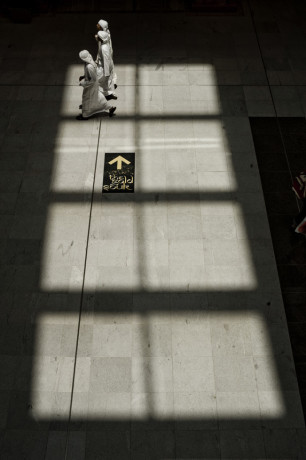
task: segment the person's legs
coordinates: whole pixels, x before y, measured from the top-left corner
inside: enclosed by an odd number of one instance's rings
[[[116,109],[116,107],[111,107],[109,110],[109,117],[112,117]]]

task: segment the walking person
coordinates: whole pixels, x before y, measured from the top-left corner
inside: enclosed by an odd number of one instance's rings
[[[82,104],[80,107],[82,110],[82,114],[77,117],[78,120],[85,120],[95,114],[102,112],[108,112],[110,117],[112,116],[116,109],[116,107],[113,107],[106,99],[103,94],[99,89],[99,85],[97,71],[97,66],[93,59],[91,55],[87,50],[84,50],[79,53],[79,56],[84,63],[84,75],[79,78],[80,83],[79,84],[83,87]]]
[[[97,24],[98,33],[95,37],[98,43],[98,53],[96,62],[102,67],[104,62],[103,54],[110,63],[109,70],[110,74],[103,76],[107,78],[101,81],[101,86],[104,93],[108,99],[117,99],[117,96],[115,94],[115,90],[117,87],[117,76],[115,72],[113,58],[113,50],[111,36],[110,32],[108,28],[108,22],[101,19]],[[106,33],[108,37],[104,34],[102,32]]]

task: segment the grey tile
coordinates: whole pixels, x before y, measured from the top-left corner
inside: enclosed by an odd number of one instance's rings
[[[166,179],[167,191],[178,192],[194,192],[194,193],[198,192],[198,181],[197,174],[193,171],[183,173],[179,172],[167,172]],[[188,149],[188,144],[187,147]]]
[[[183,357],[177,356],[173,358],[173,368],[174,390],[176,392],[213,392],[215,389],[215,383],[213,367],[213,361],[211,357]]]
[[[139,460],[144,458],[149,459],[156,460],[162,458],[173,458],[175,454],[175,444],[174,431],[170,431],[160,430],[156,431],[148,430],[145,431],[141,430],[134,431],[133,430],[131,434],[131,459],[135,460]]]
[[[16,356],[15,356],[4,355],[0,356],[0,387],[1,391],[4,390],[11,390],[14,382],[18,364],[18,357]]]
[[[20,265],[39,264],[40,260],[42,248],[42,242],[38,239],[12,239],[14,238],[8,240],[4,257],[3,262],[9,265]]]
[[[276,428],[304,428],[304,418],[301,406],[300,396],[298,391],[285,391],[273,390],[271,391],[259,391],[258,394],[261,414],[262,424],[263,427]]]
[[[219,240],[212,240],[207,244],[207,248],[212,252],[212,262],[208,258],[207,264],[211,263],[217,266],[228,265],[236,266],[240,265],[243,261],[243,254],[238,245],[238,242],[235,240],[223,241]]]
[[[212,350],[210,328],[209,321],[201,318],[199,315],[193,315],[186,312],[186,315],[181,315],[181,319],[177,314],[172,321],[172,352],[174,357],[203,357],[212,356]]]
[[[10,395],[10,391],[5,391],[1,390],[0,393],[0,430],[4,430],[6,428],[9,409]]]
[[[102,456],[106,460],[118,460],[130,457],[130,434],[128,431],[114,430],[109,430],[105,431],[88,431],[86,435],[86,460],[94,460]]]
[[[171,309],[174,315],[178,312],[181,312],[186,315],[185,317],[185,321],[188,321],[188,317],[191,312],[195,311],[205,312],[208,306],[208,301],[206,292],[196,293],[192,292],[186,293],[181,292],[179,293],[172,293],[170,297],[170,303]]]
[[[21,458],[26,458],[29,460],[44,460],[47,442],[48,435],[47,431],[16,430],[15,430],[7,430],[3,442],[2,451],[1,453],[3,460],[17,460]]]
[[[205,269],[206,268],[200,265],[196,266],[186,266],[178,266],[170,267],[170,289],[173,291],[179,291],[183,293],[191,292],[196,291],[203,291],[207,286],[207,279]]]
[[[15,210],[18,194],[16,193],[1,193],[0,196],[0,214],[3,215],[13,215]]]
[[[202,218],[202,227],[203,237],[206,239],[212,239],[231,240],[236,239],[236,225],[233,216],[207,216],[203,215]]]
[[[93,358],[91,364],[90,387],[90,391],[95,392],[130,392],[131,388],[131,358],[115,358]]]
[[[218,419],[220,428],[225,430],[244,429],[259,429],[261,426],[261,416],[258,395],[257,390],[245,391],[241,392],[235,391],[231,391],[217,392],[216,395]]]
[[[96,357],[132,357],[132,327],[128,324],[110,324],[106,325],[94,324],[93,328],[92,349],[92,355]]]
[[[275,429],[267,428],[263,430],[265,446],[267,458],[271,458],[290,459],[298,458],[300,451],[300,444],[297,435],[297,431],[293,429]]]
[[[50,187],[50,183],[51,177],[49,173],[36,172],[36,173],[29,174],[31,173],[24,174],[20,191],[23,193],[39,193],[48,192]]]
[[[216,403],[216,397],[214,393],[210,392],[174,392],[174,416],[176,421],[176,425],[179,430],[199,430],[218,429],[218,421]]]
[[[50,196],[46,193],[18,193],[18,199],[16,205],[16,215],[21,216],[28,215],[35,216],[41,216],[42,220],[46,212],[46,210],[50,202]]]
[[[92,354],[93,329],[93,326],[90,324],[86,324],[86,323],[80,325],[79,335],[78,342],[78,348],[77,350],[78,356],[83,357],[90,357]]]
[[[247,111],[248,115],[251,117],[274,117],[275,115],[275,109],[273,104],[272,101],[267,100],[263,99],[250,99],[246,101]]]
[[[133,342],[132,353],[134,357],[141,356],[170,357],[172,353],[171,338],[171,324],[163,323],[152,324],[148,321],[147,323],[134,324],[133,329]]]
[[[220,147],[220,151],[215,151],[214,154],[210,152],[200,149],[196,149],[196,161],[197,171],[207,172],[212,171],[214,172],[227,171],[227,164],[225,154]],[[199,188],[201,189],[201,184]]]
[[[110,429],[118,429],[118,425],[120,425],[121,429],[130,429],[131,413],[131,394],[126,392],[124,393],[95,393],[89,392],[88,394],[84,393],[79,395],[85,397],[84,402],[81,400],[79,407],[75,406],[76,415],[82,410],[82,406],[84,406],[84,411],[87,412],[87,427],[92,431],[103,426]],[[80,419],[85,418],[79,416]]]
[[[65,454],[66,446],[67,433],[60,431],[50,431],[48,435],[48,440],[45,459],[47,460],[51,460],[55,458],[64,458]]]
[[[131,217],[125,216],[112,216],[106,215],[108,216],[102,216],[101,220],[99,223],[99,238],[107,240],[120,240],[124,239],[125,240],[131,238],[133,235],[133,221]]]
[[[235,431],[231,430],[225,431],[220,431],[221,458],[228,459],[253,459],[266,458],[266,455],[262,431],[260,430],[243,430]]]
[[[174,395],[170,392],[153,392],[149,393],[133,393],[131,399],[131,430],[152,430],[156,431],[167,430],[174,430]]]
[[[250,356],[229,356],[214,356],[214,372],[216,384],[216,391],[248,391],[256,389],[256,384],[253,363],[253,358]]]
[[[86,434],[85,432],[75,431],[70,431],[68,440],[67,455],[67,460],[85,460],[86,456],[85,450],[86,448]]]
[[[145,393],[149,393],[160,392],[164,393],[173,391],[173,370],[172,359],[169,357],[133,357],[132,362],[132,394]]]
[[[169,263],[171,267],[179,267],[183,265],[192,266],[204,266],[204,257],[203,244],[201,239],[193,239],[187,238],[183,240],[171,239],[169,243]],[[185,217],[188,219],[188,216]]]
[[[220,436],[218,431],[214,430],[185,430],[177,429],[175,435],[176,433],[176,452],[177,458],[181,459],[188,458],[205,458],[215,459],[220,458]]]
[[[45,217],[37,215],[16,215],[11,225],[9,234],[10,238],[23,239],[39,239],[43,238],[44,234],[45,226]]]
[[[201,237],[201,220],[200,215],[190,215],[182,213],[169,213],[168,218],[168,230],[170,239],[183,240],[197,239]]]
[[[212,318],[210,322],[211,326],[211,335],[213,355],[216,356],[229,356],[229,360],[231,355],[250,356],[252,355],[252,343],[250,335],[250,328],[246,318],[241,314],[238,315],[224,314],[222,319],[217,316]]]
[[[156,311],[159,312],[160,310],[162,317],[165,311],[165,317],[168,322],[168,317],[167,312],[169,312],[170,306],[170,293],[166,292],[165,293],[159,292],[160,293],[154,292],[133,292],[133,309],[135,313],[139,312],[140,315],[143,314],[145,319],[147,313]]]
[[[22,172],[16,172],[6,171],[5,173],[3,172],[0,176],[0,191],[3,193],[16,193],[19,191],[22,181],[22,176],[23,176]]]
[[[177,151],[176,147],[172,151],[166,152],[166,167],[168,172],[174,172],[195,171],[196,167],[195,160],[195,156],[193,150],[187,151],[183,146],[183,151]]]
[[[164,211],[158,215],[151,214],[143,216],[137,216],[135,220],[135,229],[134,238],[137,240],[143,240],[148,239],[152,240],[167,239],[168,235],[168,228],[167,215]]]

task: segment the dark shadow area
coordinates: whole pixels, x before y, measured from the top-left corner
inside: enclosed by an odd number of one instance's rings
[[[42,26],[38,25],[34,37],[25,36],[22,50],[15,39],[17,29],[5,24],[3,35],[6,48],[0,69],[1,115],[1,211],[2,215],[0,288],[2,297],[0,315],[0,449],[3,460],[82,459],[85,450],[87,459],[173,459],[268,458],[302,458],[304,429],[300,427],[299,402],[289,340],[273,261],[270,257],[270,239],[261,236],[265,212],[258,175],[251,158],[244,163],[241,159],[242,152],[241,138],[251,136],[242,87],[224,83],[224,68],[216,69],[216,86],[220,99],[221,115],[139,115],[131,116],[117,115],[117,119],[136,120],[140,125],[143,120],[220,120],[236,174],[237,188],[231,192],[194,192],[162,193],[158,191],[128,195],[102,196],[96,193],[48,193],[53,176],[55,142],[62,115],[63,82],[67,68],[76,61],[66,56],[65,63],[58,61],[57,51],[49,62],[41,62],[38,51],[49,44],[44,39],[39,43]],[[130,417],[123,419],[91,418],[89,413],[82,417],[71,414],[71,396],[68,390],[59,395],[54,407],[66,407],[66,417],[38,418],[33,416],[33,384],[37,337],[36,325],[44,315],[105,315],[111,313],[148,315],[155,311],[176,313],[193,311],[203,314],[254,312],[265,324],[271,346],[271,361],[275,367],[277,385],[284,410],[279,416],[263,414],[257,417],[244,415],[238,417],[159,419],[153,417],[136,421]],[[42,254],[45,236],[49,229],[46,224],[48,208],[53,203],[72,203],[97,204],[103,205],[127,202],[142,204],[153,202],[190,203],[227,201],[240,206],[248,240],[257,286],[249,289],[231,285],[228,289],[188,291],[169,290],[153,292],[145,289],[108,291],[72,290],[42,291],[40,285]],[[214,64],[216,52],[222,60],[232,58],[232,45],[224,38],[219,46],[203,32],[203,24],[187,26],[191,34],[186,46],[178,52],[177,44],[181,39],[181,28],[175,28],[177,18],[163,17],[163,27],[170,32],[168,43],[160,25],[160,39],[151,33],[157,27],[145,28],[148,23],[140,24],[138,15],[131,17],[128,27],[119,15],[117,24],[115,14],[112,18],[116,64],[137,63],[141,64],[186,63]],[[83,35],[91,18],[78,17],[71,36],[66,36],[61,20],[59,30],[53,33],[63,35],[63,53],[70,49],[94,48],[90,33],[86,44]],[[87,356],[86,345],[76,341],[83,336],[77,322],[70,329],[64,322],[60,323],[62,341],[67,336],[72,342],[60,344],[58,357]],[[253,70],[246,66],[240,73],[244,84],[255,78]],[[24,58],[24,51],[34,40],[31,59]],[[119,39],[128,28],[133,31],[126,41]],[[295,205],[289,198],[288,215]],[[47,82],[41,68],[50,72]],[[251,370],[260,376],[256,362]],[[164,53],[163,60],[158,55],[160,45]],[[209,41],[211,55],[204,50]],[[179,26],[187,25],[182,15]],[[294,297],[293,306],[302,301]],[[236,78],[234,74],[228,73],[226,78]],[[263,73],[258,69],[259,84]],[[105,123],[103,119],[89,123]],[[298,296],[306,294],[297,289]],[[197,38],[197,47],[191,41]],[[300,374],[305,365],[302,360]],[[78,36],[78,26],[83,32]],[[144,341],[149,332],[144,331]],[[150,374],[147,381],[150,386]]]
[[[266,205],[280,280],[297,374],[303,406],[305,414],[305,349],[306,345],[305,336],[306,266],[306,241],[304,236],[297,234],[291,226],[294,217],[297,213],[297,201],[291,189],[292,178],[304,169],[306,141],[306,118],[292,118],[279,117],[279,125],[275,119],[267,118],[254,118],[250,119]]]

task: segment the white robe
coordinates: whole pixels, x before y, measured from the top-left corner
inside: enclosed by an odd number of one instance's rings
[[[113,50],[111,36],[109,29],[107,28],[106,30],[104,29],[108,34],[109,36],[109,42],[111,54],[112,59],[113,61]],[[114,63],[113,65],[113,74],[112,78],[113,84],[116,84],[117,82],[117,74],[115,72],[114,67]]]
[[[81,80],[80,85],[83,86],[82,105],[82,114],[85,119],[97,113],[107,111],[111,108],[111,104],[106,100],[104,96],[99,89],[99,85],[97,73],[97,70],[94,63],[85,63],[85,78]]]
[[[104,31],[103,33],[97,33],[100,39],[98,42],[98,52],[96,61],[98,65],[98,73],[99,83],[102,91],[105,96],[109,95],[114,94],[114,85],[117,79],[116,75],[114,71],[114,66],[112,56],[112,51],[110,39],[110,34]],[[101,38],[104,37],[106,36],[108,38]]]

